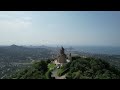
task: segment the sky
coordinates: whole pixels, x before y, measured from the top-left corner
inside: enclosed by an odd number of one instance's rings
[[[51,44],[58,45],[75,45],[80,46],[78,45],[95,46],[120,46],[120,11],[0,11],[0,45],[9,45],[13,44],[20,45],[53,45]]]

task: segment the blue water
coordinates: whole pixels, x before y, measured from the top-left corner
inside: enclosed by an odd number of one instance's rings
[[[85,52],[99,54],[103,54],[116,55],[120,55],[120,47],[105,47],[91,46],[77,46],[72,48],[74,48],[74,49],[81,52]]]

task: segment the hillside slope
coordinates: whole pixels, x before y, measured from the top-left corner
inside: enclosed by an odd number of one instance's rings
[[[75,58],[69,63],[61,68],[61,72],[57,74],[61,75],[66,74],[67,74],[66,77],[68,79],[120,79],[120,71],[118,70],[113,66],[112,66],[108,63],[102,60],[93,58],[82,58],[79,57]]]
[[[85,58],[77,57],[73,57],[71,62],[68,63],[59,69],[58,70],[57,74],[59,75],[57,76],[61,76],[65,75],[66,77],[66,79],[120,79],[120,71],[118,70],[113,66],[112,66],[108,63],[102,60],[93,58]],[[22,70],[24,71],[20,71],[10,77],[10,79],[54,79],[50,76],[52,75],[52,70],[49,69],[48,66],[50,62],[51,61],[39,61],[41,62],[37,62],[32,65],[33,66],[27,69]]]

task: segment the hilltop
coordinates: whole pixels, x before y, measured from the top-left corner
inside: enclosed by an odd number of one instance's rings
[[[74,59],[69,63],[61,68],[59,73],[58,73],[60,76],[66,74],[66,79],[120,79],[120,71],[113,66],[112,66],[107,62],[100,59],[90,58],[84,58],[78,57],[74,57]]]
[[[72,61],[68,63],[67,64],[62,66],[61,68],[57,69],[55,65],[54,66],[52,62],[51,61],[51,60],[35,62],[31,65],[31,67],[21,70],[17,72],[9,77],[11,79],[55,79],[54,77],[50,77],[52,76],[52,72],[55,70],[57,70],[57,76],[59,76],[59,77],[64,75],[65,77],[66,75],[66,79],[120,79],[120,71],[113,66],[112,66],[107,62],[100,59],[90,58],[91,57],[86,58],[78,57],[72,57]],[[50,65],[51,63],[51,67]]]

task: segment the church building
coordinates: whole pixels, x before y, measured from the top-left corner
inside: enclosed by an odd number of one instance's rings
[[[70,62],[71,58],[71,52],[70,54],[67,58],[66,54],[64,53],[64,49],[65,48],[61,47],[59,54],[56,60],[54,60],[54,62],[57,66],[61,66],[69,62]]]

